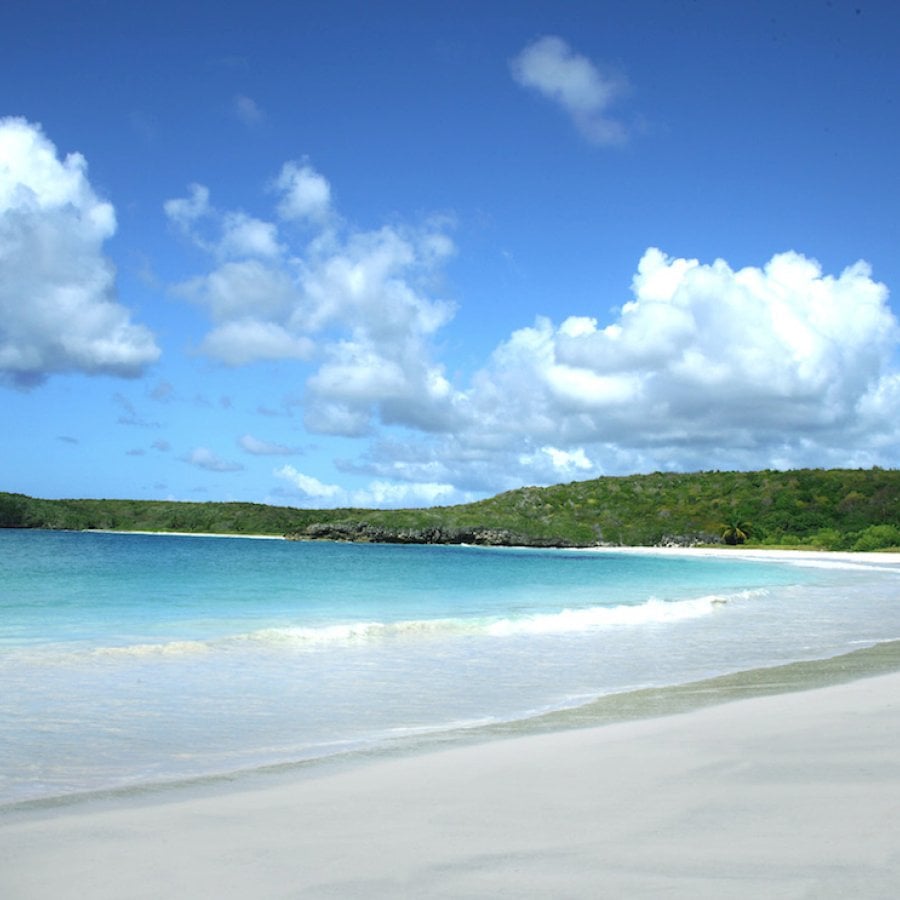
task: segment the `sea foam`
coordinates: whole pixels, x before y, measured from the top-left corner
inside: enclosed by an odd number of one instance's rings
[[[674,622],[701,617],[712,613],[719,607],[728,603],[728,597],[714,595],[674,602],[652,598],[641,604],[606,607],[601,606],[582,609],[566,609],[552,614],[533,614],[525,617],[504,619],[490,625],[487,632],[496,636],[519,634],[553,634],[584,631],[613,626],[627,626]]]
[[[62,644],[29,652],[23,647],[17,653],[36,663],[44,656],[47,662],[56,659],[110,661],[132,659],[160,659],[248,651],[253,648],[281,651],[320,651],[332,648],[447,639],[470,636],[497,639],[519,636],[556,635],[586,633],[601,629],[678,623],[711,615],[731,603],[769,595],[766,588],[726,594],[715,594],[675,601],[652,597],[642,603],[564,609],[554,612],[525,614],[501,617],[479,616],[387,621],[359,621],[313,625],[282,625],[194,640],[183,639],[81,648]]]

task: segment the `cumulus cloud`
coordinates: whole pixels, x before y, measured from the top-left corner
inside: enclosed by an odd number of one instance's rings
[[[261,321],[253,316],[225,322],[207,334],[201,345],[201,351],[230,365],[237,366],[261,360],[295,359],[302,360],[310,358],[313,350],[313,342],[304,336],[295,336],[278,323]]]
[[[227,258],[253,257],[274,258],[280,255],[282,249],[277,241],[277,230],[275,225],[249,216],[241,212],[231,212],[224,217],[222,238],[219,248],[222,255]]]
[[[454,251],[449,222],[437,220],[360,230],[339,219],[325,178],[305,162],[286,165],[277,180],[271,220],[213,208],[208,190],[198,185],[165,206],[172,223],[210,253],[208,271],[177,286],[177,293],[206,310],[211,324],[199,351],[232,366],[277,359],[295,363],[297,383],[288,385],[291,409],[301,407],[307,431],[368,439],[366,454],[355,461],[335,461],[339,471],[371,479],[363,492],[348,492],[286,466],[275,473],[302,502],[336,505],[415,505],[422,502],[448,502],[517,485],[648,470],[892,464],[900,429],[900,377],[894,363],[899,334],[886,291],[863,261],[830,275],[815,260],[794,252],[779,253],[761,265],[735,269],[725,261],[672,258],[650,247],[638,263],[627,302],[610,310],[610,298],[597,297],[597,307],[556,321],[544,316],[510,334],[466,383],[451,378],[437,354],[441,331],[452,319],[455,308],[438,294],[443,267]],[[264,453],[261,442],[241,444],[247,452]]]
[[[286,465],[274,471],[274,476],[290,484],[290,494],[300,503],[318,508],[343,507],[384,508],[430,506],[442,502],[450,502],[456,493],[455,488],[451,484],[428,483],[409,483],[374,480],[367,487],[356,490],[348,490],[338,485],[324,483],[317,478],[304,474],[292,466]]]
[[[591,471],[593,466],[582,447],[571,450],[565,450],[551,446],[542,446],[538,453],[524,456],[521,461],[531,467],[543,468],[549,463],[555,476],[561,477],[578,474],[582,476]]]
[[[103,252],[103,243],[116,232],[114,207],[97,197],[87,177],[87,164],[82,154],[72,153],[62,159],[39,126],[20,118],[0,118],[0,351],[0,378],[18,387],[33,387],[54,372],[75,372],[137,377],[161,355],[150,329],[132,322],[129,311],[116,300],[114,268]]]
[[[328,180],[307,163],[289,162],[285,163],[272,187],[282,195],[277,207],[278,216],[286,220],[303,220],[321,223],[331,215],[331,188]]]
[[[307,361],[313,366],[306,382],[306,427],[325,434],[356,435],[366,433],[379,423],[405,425],[430,431],[447,430],[458,417],[450,384],[432,354],[432,337],[453,317],[453,305],[432,295],[442,266],[455,251],[446,220],[432,219],[417,227],[395,224],[368,231],[346,226],[332,209],[330,183],[307,162],[288,162],[270,187],[277,193],[276,214],[285,227],[238,212],[215,210],[206,187],[192,184],[186,197],[169,200],[164,209],[173,224],[213,258],[211,270],[174,287],[176,293],[206,308],[214,325],[201,342],[199,351],[233,367],[263,360]],[[286,223],[301,221],[314,230],[305,246]]]
[[[302,473],[292,466],[286,465],[275,470],[273,474],[277,477],[288,482],[306,500],[338,500],[344,496],[344,491],[339,485],[327,484],[312,476]],[[333,505],[337,506],[342,505],[336,501]]]
[[[174,198],[164,202],[164,210],[167,217],[182,230],[189,233],[195,223],[211,213],[209,201],[209,190],[205,186],[194,183],[189,186],[189,196],[182,198]]]
[[[451,484],[459,491],[492,493],[526,483],[545,483],[636,471],[817,466],[895,465],[900,433],[900,375],[897,371],[898,324],[888,305],[888,292],[863,262],[852,264],[836,275],[826,274],[816,261],[794,252],[778,254],[763,266],[735,269],[725,262],[672,258],[654,248],[646,250],[632,281],[632,298],[603,322],[599,316],[572,316],[557,324],[545,317],[510,334],[464,391],[454,390],[452,402],[459,417],[453,431],[373,440],[364,459],[342,465],[348,472],[396,482]]]
[[[510,63],[512,77],[522,86],[534,90],[562,107],[587,139],[596,144],[619,144],[626,140],[628,134],[623,124],[609,115],[609,107],[627,90],[627,83],[621,78],[602,74],[598,67],[586,57],[574,52],[564,40],[557,36],[544,36],[525,47]]]
[[[570,453],[575,444],[585,447],[586,459],[601,460],[614,447],[619,460],[624,452],[632,465],[666,468],[765,465],[777,459],[820,464],[836,449],[875,438],[868,429],[885,430],[873,410],[884,416],[896,401],[891,359],[898,341],[898,324],[887,303],[887,288],[874,280],[866,263],[850,265],[837,276],[825,275],[817,262],[793,252],[776,255],[764,266],[734,270],[722,259],[707,265],[691,259],[672,259],[653,247],[641,259],[632,285],[633,296],[610,325],[601,326],[595,318],[572,317],[555,326],[546,318],[516,332],[495,351],[489,365],[478,376],[470,397],[472,430],[532,441],[550,440]]]

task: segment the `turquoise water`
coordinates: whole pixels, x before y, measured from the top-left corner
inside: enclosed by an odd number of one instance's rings
[[[357,545],[178,536],[0,531],[0,804],[189,779],[400,743],[432,732],[524,718],[636,687],[679,683],[721,673],[846,652],[868,643],[900,637],[899,573],[887,569],[581,552],[414,546]]]

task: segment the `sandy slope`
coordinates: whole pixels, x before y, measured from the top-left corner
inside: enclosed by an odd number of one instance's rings
[[[899,673],[811,691],[738,701],[692,713],[570,732],[528,736],[410,757],[376,761],[343,771],[255,779],[241,784],[8,815],[0,824],[0,895],[7,898],[246,897],[475,897],[894,898],[900,877],[900,678]]]

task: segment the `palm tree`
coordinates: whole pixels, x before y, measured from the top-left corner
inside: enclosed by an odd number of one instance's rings
[[[723,526],[722,537],[726,544],[731,545],[743,544],[750,535],[751,529],[750,523],[738,516],[731,516]]]

